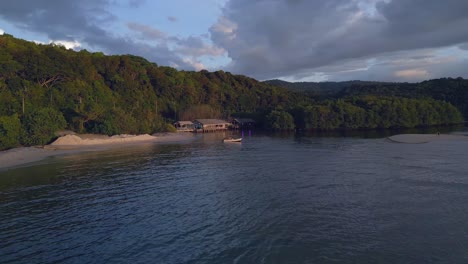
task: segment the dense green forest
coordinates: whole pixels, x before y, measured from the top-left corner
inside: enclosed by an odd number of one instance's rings
[[[372,95],[377,96],[387,96],[417,99],[431,98],[437,100],[446,101],[457,107],[462,113],[465,120],[468,120],[468,80],[461,78],[443,78],[425,81],[418,83],[401,83],[379,82],[356,81],[338,82],[300,82],[294,83],[277,80],[273,80],[265,81],[265,83],[272,84],[289,89],[293,91],[308,93],[312,98],[335,99]]]
[[[345,88],[356,85],[357,86],[365,86],[385,84],[387,83],[380,82],[358,81],[358,80],[339,82],[329,82],[331,81],[323,82],[289,82],[281,80],[275,79],[273,80],[268,80],[263,82],[275,86],[283,87],[296,92],[306,93],[310,96],[315,97],[325,98],[334,96],[340,92]]]
[[[182,71],[152,63],[140,57],[129,55],[107,56],[100,52],[92,53],[85,50],[77,52],[54,44],[44,45],[26,41],[5,34],[0,36],[0,150],[22,145],[39,145],[48,143],[54,136],[54,132],[61,129],[69,129],[78,132],[102,133],[110,135],[124,133],[150,133],[173,130],[172,123],[181,118],[228,118],[234,116],[254,118],[262,128],[277,130],[292,129],[327,129],[409,127],[458,123],[462,121],[462,116],[453,104],[466,113],[463,103],[456,101],[458,90],[443,86],[437,88],[443,93],[433,97],[430,92],[414,91],[411,96],[402,92],[390,92],[365,86],[367,90],[342,87],[325,101],[310,94],[263,82],[247,77],[222,71],[210,72],[203,70],[198,72]],[[351,87],[363,83],[351,83]]]

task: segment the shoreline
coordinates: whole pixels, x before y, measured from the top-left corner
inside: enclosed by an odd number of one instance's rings
[[[468,140],[468,136],[464,134],[399,134],[395,135],[385,138],[393,143],[416,144],[423,144],[432,142],[451,141],[464,141]]]
[[[166,143],[173,143],[178,144],[191,141],[195,139],[195,135],[191,133],[158,133],[151,135],[118,135],[110,137],[105,135],[91,134],[71,134],[60,137],[55,141],[50,144],[43,146],[23,147],[15,148],[3,151],[0,151],[0,171],[22,167],[26,167],[50,157],[58,157],[73,154],[77,154],[85,152],[105,151],[130,145],[134,146],[136,145]],[[463,141],[468,140],[468,135],[464,133],[462,134],[399,134],[383,138],[393,143],[420,144],[444,141]]]
[[[187,142],[194,138],[194,135],[190,133],[159,133],[152,135],[120,135],[109,137],[104,135],[84,134],[68,135],[60,137],[55,141],[50,144],[40,147],[39,146],[14,148],[0,152],[0,171],[14,168],[27,166],[45,159],[51,157],[61,156],[85,152],[109,150],[115,148],[127,145],[135,145],[157,143],[180,143]]]

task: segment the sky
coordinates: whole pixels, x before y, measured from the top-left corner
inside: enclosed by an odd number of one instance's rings
[[[463,0],[231,0],[36,0],[0,1],[0,34],[7,33],[16,37],[40,43],[56,43],[76,50],[101,51],[107,54],[135,54],[163,66],[169,66],[182,70],[198,71],[204,69],[211,71],[222,70],[237,74],[243,74],[260,80],[279,79],[290,81],[337,81],[356,80],[402,82],[413,82],[444,77],[468,77],[468,1]]]

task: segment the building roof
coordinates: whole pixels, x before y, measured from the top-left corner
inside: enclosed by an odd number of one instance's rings
[[[208,124],[228,124],[230,123],[224,120],[218,119],[196,119],[195,121],[199,122],[199,123],[207,125]]]
[[[248,118],[235,118],[233,119],[239,123],[254,123],[256,122],[252,119]]]
[[[191,121],[179,121],[175,122],[181,124],[179,125],[193,124],[193,122]]]

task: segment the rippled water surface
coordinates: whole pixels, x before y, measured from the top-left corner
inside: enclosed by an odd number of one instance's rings
[[[447,141],[424,144],[395,144],[380,138],[314,137],[253,135],[245,138],[242,144],[221,142],[222,134],[194,135],[194,140],[180,144],[135,146],[106,151],[51,158],[34,166],[0,172],[0,263],[212,263],[468,263],[468,142]]]

